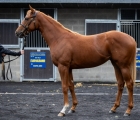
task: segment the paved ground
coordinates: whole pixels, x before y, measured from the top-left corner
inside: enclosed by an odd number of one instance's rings
[[[140,85],[138,84],[135,85],[134,94],[134,103],[135,103],[131,116],[127,117],[124,117],[123,115],[126,109],[127,105],[127,93],[125,88],[122,98],[121,105],[117,110],[117,113],[111,114],[108,113],[113,104],[115,99],[115,95],[117,90],[117,86],[114,84],[104,84],[86,83],[82,83],[82,84],[81,88],[80,85],[76,86],[75,90],[77,95],[77,98],[79,103],[77,107],[76,112],[71,114],[66,114],[66,116],[64,117],[58,117],[57,115],[62,108],[63,104],[63,96],[61,90],[61,86],[60,82],[24,82],[20,83],[4,82],[0,82],[0,120],[140,120]],[[71,97],[69,96],[70,100],[71,102]]]

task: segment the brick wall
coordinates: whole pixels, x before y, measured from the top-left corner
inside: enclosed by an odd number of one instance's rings
[[[85,19],[112,19],[116,20],[117,18],[117,9],[58,9],[58,21],[63,25],[73,31],[77,32],[81,34],[85,34]],[[116,80],[114,72],[114,69],[110,61],[108,61],[102,65],[94,68],[78,69],[74,69],[73,72],[74,81],[87,81],[108,82],[115,82]],[[60,75],[59,77],[58,69],[57,71],[57,80],[60,80]]]

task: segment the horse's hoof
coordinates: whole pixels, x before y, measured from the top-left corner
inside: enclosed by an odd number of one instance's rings
[[[124,116],[130,116],[130,114],[129,113],[125,113]]]
[[[75,110],[69,110],[68,113],[75,113]]]
[[[66,116],[65,115],[65,114],[60,112],[58,115],[60,117]]]
[[[116,113],[116,111],[110,110],[109,113]]]

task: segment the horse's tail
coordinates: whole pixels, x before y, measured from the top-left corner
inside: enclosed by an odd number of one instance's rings
[[[135,49],[134,57],[131,64],[131,76],[134,83],[135,83],[136,77],[136,46]]]

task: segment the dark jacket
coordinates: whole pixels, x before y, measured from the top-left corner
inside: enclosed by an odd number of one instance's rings
[[[15,56],[20,56],[21,54],[20,50],[19,52],[12,51],[8,49],[4,48],[0,43],[0,63],[2,63],[3,59],[2,53],[3,54]]]

